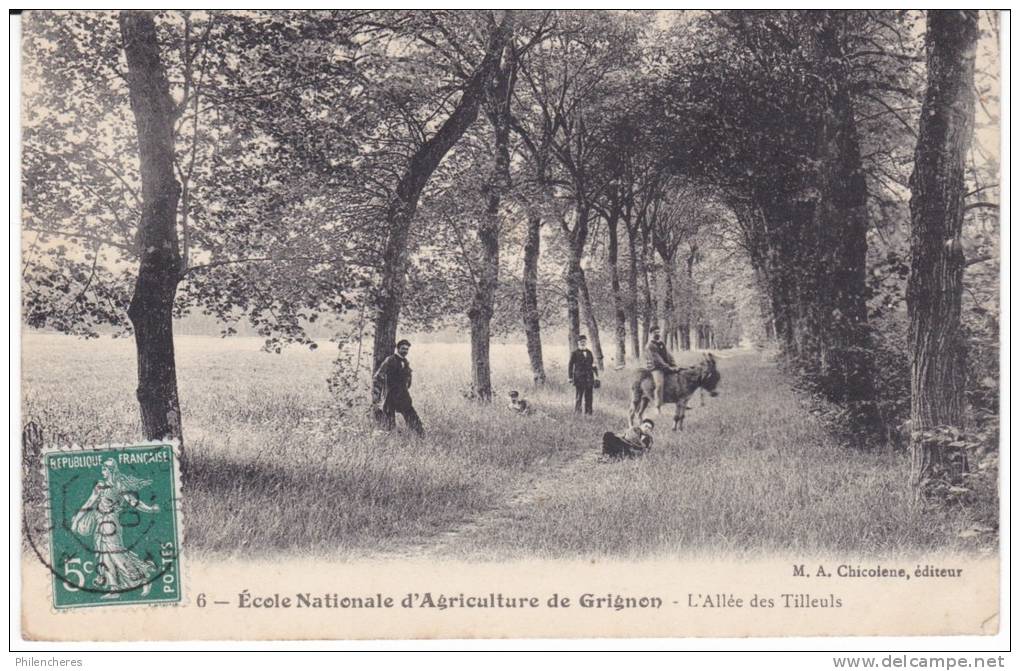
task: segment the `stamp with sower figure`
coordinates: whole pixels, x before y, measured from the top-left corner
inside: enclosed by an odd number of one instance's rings
[[[131,445],[47,451],[42,456],[49,510],[49,567],[52,574],[53,604],[57,609],[123,604],[176,603],[182,599],[180,552],[178,454],[173,443],[149,443]],[[43,562],[48,559],[36,550]]]

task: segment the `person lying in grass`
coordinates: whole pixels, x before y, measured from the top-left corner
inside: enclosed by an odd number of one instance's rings
[[[647,418],[641,421],[639,425],[630,427],[622,434],[618,435],[611,432],[606,432],[603,437],[602,454],[611,458],[633,457],[642,456],[649,451],[653,443],[652,432],[654,428],[654,422]]]

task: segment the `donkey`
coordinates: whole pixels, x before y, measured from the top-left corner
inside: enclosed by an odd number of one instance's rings
[[[675,403],[673,431],[682,430],[683,422],[688,400],[699,387],[714,397],[719,394],[714,390],[722,378],[718,371],[715,358],[711,353],[706,353],[701,363],[692,367],[682,367],[666,373],[662,397],[664,403]],[[645,411],[655,400],[654,383],[650,370],[642,370],[632,385],[633,394],[630,421],[632,425],[641,420]]]

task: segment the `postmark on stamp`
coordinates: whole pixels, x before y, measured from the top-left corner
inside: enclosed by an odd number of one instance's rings
[[[42,456],[49,515],[48,523],[49,565],[52,574],[53,604],[57,609],[124,604],[179,603],[182,597],[180,554],[180,527],[178,453],[174,444],[158,442],[132,445],[46,451]]]

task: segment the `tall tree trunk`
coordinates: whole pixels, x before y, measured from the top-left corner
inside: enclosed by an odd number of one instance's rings
[[[650,254],[646,254],[646,261],[644,277],[645,304],[646,312],[646,323],[643,329],[646,337],[645,342],[648,342],[649,331],[651,326],[659,326],[660,322],[658,312],[658,291],[656,277],[656,271],[654,267],[647,264]]]
[[[791,216],[789,222],[802,244],[794,247],[793,255],[784,255],[784,273],[793,297],[792,324],[798,363],[816,376],[821,368],[821,343],[824,333],[820,319],[825,295],[821,286],[825,280],[825,267],[818,261],[818,256],[827,253],[819,243],[819,231],[827,224],[818,214],[821,208],[819,202],[805,202],[787,203],[786,208]]]
[[[764,221],[769,231],[764,265],[769,285],[769,296],[783,353],[789,359],[814,372],[817,365],[816,348],[817,336],[812,318],[816,313],[813,306],[819,296],[817,286],[818,268],[814,258],[817,252],[814,230],[816,205],[812,203],[786,202],[772,194],[765,194],[760,202]]]
[[[774,269],[768,275],[769,289],[767,293],[778,344],[785,355],[796,354],[794,331],[793,324],[794,300],[793,293],[789,288],[783,274],[778,272]]]
[[[585,316],[586,325],[588,329],[588,337],[598,370],[604,370],[604,355],[602,350],[599,330],[584,272],[581,270],[579,278],[579,284],[580,296]]]
[[[580,315],[579,302],[581,279],[583,275],[579,260],[572,254],[568,264],[566,275],[566,301],[568,336],[568,355],[576,348],[580,330]]]
[[[965,418],[965,352],[960,329],[963,272],[965,261],[960,240],[964,209],[964,160],[972,140],[974,117],[974,77],[978,14],[977,10],[928,11],[926,46],[929,80],[922,110],[911,185],[911,266],[907,294],[911,364],[912,482],[917,498],[922,500],[933,494],[939,482],[954,483],[966,469],[965,453],[931,433],[941,427],[963,428]]]
[[[818,275],[819,295],[814,301],[816,306],[815,325],[819,332],[819,368],[828,400],[847,406],[860,437],[884,435],[876,402],[875,375],[870,328],[867,321],[866,282],[867,233],[870,226],[867,208],[867,190],[850,90],[850,69],[842,44],[842,23],[846,17],[835,13],[818,13],[824,18],[816,34],[828,81],[827,102],[821,125],[821,198],[817,215],[817,237],[821,252],[814,256],[821,265]]]
[[[639,308],[638,297],[639,293],[638,282],[638,262],[634,228],[628,225],[628,248],[629,256],[628,279],[628,317],[632,356],[636,359],[640,358],[642,344],[639,331]]]
[[[522,304],[522,309],[526,340],[526,345],[534,383],[541,386],[546,382],[543,360],[538,303],[538,265],[540,254],[542,218],[536,214],[528,217],[526,238],[524,248],[524,262]]]
[[[662,328],[665,340],[669,349],[674,349],[676,344],[675,332],[676,326],[675,285],[674,270],[672,260],[663,256],[664,277],[663,318],[663,324]]]
[[[685,260],[687,281],[690,290],[688,293],[689,298],[685,307],[685,312],[680,331],[682,348],[689,351],[692,347],[692,326],[695,322],[694,307],[694,299],[693,295],[694,289],[693,269],[698,257],[698,244],[692,243],[688,254]]]
[[[616,368],[623,368],[626,364],[626,340],[627,318],[624,299],[621,288],[618,265],[619,246],[618,235],[618,228],[620,212],[614,208],[610,215],[607,225],[609,237],[608,254],[615,323],[615,352],[614,363]]]
[[[755,280],[755,285],[759,312],[763,329],[763,335],[766,342],[770,342],[776,339],[775,330],[771,307],[768,301],[768,287],[767,274],[759,262],[753,262],[753,268]]]
[[[590,209],[582,203],[578,203],[574,211],[574,225],[571,229],[565,218],[560,224],[567,237],[569,252],[568,264],[565,275],[567,287],[566,302],[568,330],[568,353],[573,351],[576,346],[580,332],[580,304],[584,274],[581,266],[581,262],[588,237]]]
[[[137,393],[144,435],[148,440],[181,439],[182,435],[173,338],[173,304],[179,277],[181,259],[176,226],[176,215],[181,188],[174,175],[174,123],[176,112],[160,52],[153,14],[142,11],[121,11],[119,19],[127,65],[127,77],[130,101],[136,123],[142,185],[142,211],[136,239],[140,264],[128,315],[134,329],[137,357],[138,381]]]
[[[490,357],[491,325],[498,282],[499,258],[498,212],[500,196],[494,194],[490,194],[486,211],[477,232],[482,252],[481,256],[478,282],[468,314],[470,327],[472,384],[476,399],[485,402],[491,402],[492,392]]]
[[[468,81],[459,101],[450,115],[431,138],[420,146],[412,156],[397,186],[395,198],[388,204],[385,220],[387,239],[384,249],[381,279],[375,297],[376,307],[374,325],[373,362],[376,369],[394,349],[408,266],[411,228],[421,193],[441,161],[476,119],[488,83],[499,64],[500,56],[509,37],[512,23],[512,12],[506,11],[501,22],[490,37],[484,57]]]
[[[470,323],[472,383],[476,398],[483,402],[490,402],[492,397],[490,350],[491,326],[499,280],[499,213],[503,192],[509,185],[510,152],[509,147],[510,121],[510,104],[516,66],[512,49],[504,47],[504,57],[486,89],[486,103],[487,115],[493,130],[493,164],[490,177],[483,190],[486,197],[486,210],[479,224],[477,233],[481,249],[481,258],[478,282],[468,314]]]
[[[402,305],[407,272],[411,223],[417,203],[411,204],[398,197],[387,209],[385,224],[388,234],[383,254],[383,268],[380,283],[375,294],[375,304],[373,354],[373,370],[378,369],[382,362],[395,348],[400,309]]]

